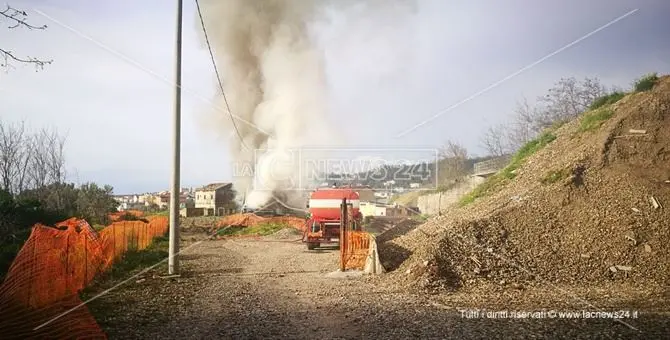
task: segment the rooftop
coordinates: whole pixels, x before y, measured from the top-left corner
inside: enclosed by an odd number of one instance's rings
[[[210,184],[209,184],[197,189],[196,191],[214,191],[219,189],[223,187],[229,186],[233,183],[212,183]]]

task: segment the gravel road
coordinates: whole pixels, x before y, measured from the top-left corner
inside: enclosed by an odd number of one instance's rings
[[[283,237],[268,237],[258,241],[251,239],[204,241],[190,248],[181,255],[182,275],[178,278],[161,278],[166,269],[146,273],[91,303],[90,307],[110,339],[336,339],[628,339],[657,339],[666,338],[670,323],[670,315],[657,311],[640,311],[638,319],[624,320],[639,331],[608,319],[518,319],[466,318],[459,310],[464,307],[494,310],[501,310],[500,296],[473,300],[468,294],[417,294],[399,290],[391,283],[393,273],[382,277],[333,278],[326,274],[336,271],[338,256],[337,250],[307,251],[305,246],[294,240],[298,237],[283,232]],[[552,308],[546,303],[533,309]],[[192,240],[181,245],[188,247]],[[506,304],[506,309],[515,309]]]

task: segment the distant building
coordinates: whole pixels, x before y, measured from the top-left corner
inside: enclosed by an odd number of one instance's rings
[[[354,189],[359,194],[359,198],[361,202],[365,201],[370,202],[375,201],[375,191],[369,186],[353,186],[352,189]]]
[[[235,208],[236,204],[234,200],[235,198],[235,193],[232,187],[232,183],[212,183],[195,190],[195,209],[203,209],[205,215],[211,215],[222,216],[231,213]]]
[[[381,207],[383,207],[384,206],[373,202],[366,202],[362,201],[359,206],[359,210],[363,217],[374,216],[378,216],[377,213],[378,213],[377,209]]]
[[[189,196],[184,194],[180,194],[179,201],[179,209],[187,208],[191,208],[195,206],[195,202]],[[171,195],[168,191],[168,193],[159,195],[159,201],[158,205],[160,209],[165,209],[169,208]]]
[[[117,210],[121,211],[126,210],[135,209],[140,205],[139,200],[139,196],[137,195],[116,195],[112,197],[118,202]]]
[[[385,216],[390,217],[404,216],[408,216],[412,214],[411,209],[395,205],[389,205],[380,203],[366,202],[360,202],[360,210],[361,214],[365,217],[372,216],[381,217]]]
[[[376,192],[375,194],[374,192],[374,197],[378,198],[379,199],[388,199],[390,195],[386,192]]]
[[[511,160],[511,155],[504,155],[502,156],[496,157],[488,160],[476,163],[473,165],[474,169],[474,176],[477,176],[485,178],[491,176],[496,173],[500,170],[507,166]]]

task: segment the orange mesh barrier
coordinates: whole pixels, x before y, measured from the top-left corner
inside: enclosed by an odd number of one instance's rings
[[[371,238],[369,233],[358,231],[346,231],[346,241],[339,251],[343,252],[342,257],[345,269],[354,269],[363,270],[368,256]]]
[[[129,221],[117,222],[103,229],[98,235],[86,221],[73,218],[57,224],[55,229],[38,224],[33,227],[31,234],[15,258],[0,289],[0,338],[64,338],[105,338],[104,334],[86,307],[81,305],[78,293],[90,283],[96,275],[109,268],[111,264],[130,248],[140,250],[147,247],[153,238],[165,234],[168,227],[168,221],[165,217],[151,218],[150,224],[140,221]],[[77,306],[79,307],[55,320],[50,320]],[[50,322],[37,330],[33,330],[47,322]]]
[[[302,218],[291,216],[263,217],[250,213],[246,213],[244,214],[235,214],[226,216],[221,219],[216,226],[221,227],[229,226],[251,227],[263,223],[282,223],[303,231],[305,227],[306,220]]]

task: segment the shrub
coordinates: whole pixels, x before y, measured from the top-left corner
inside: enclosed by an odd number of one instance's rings
[[[598,98],[589,106],[589,110],[595,110],[599,108],[604,106],[613,104],[617,102],[625,96],[625,93],[617,91]]]
[[[515,177],[516,173],[515,171],[522,165],[524,160],[528,157],[544,147],[556,139],[556,136],[552,133],[547,131],[543,133],[538,137],[528,142],[521,147],[513,157],[509,165],[502,170],[502,175],[507,178],[511,179]]]
[[[291,226],[285,223],[280,223],[264,222],[251,226],[247,227],[237,226],[229,226],[221,229],[217,231],[217,236],[224,236],[247,235],[266,236],[287,228],[291,228]]]
[[[603,122],[612,117],[614,113],[612,110],[603,109],[585,114],[581,119],[580,126],[578,130],[581,132],[593,130],[601,126]]]
[[[635,81],[634,86],[635,93],[636,92],[642,92],[651,90],[655,85],[659,79],[657,73],[651,73],[642,77]]]
[[[543,184],[551,184],[559,181],[568,177],[569,173],[566,168],[561,170],[554,170],[547,173],[540,181]]]
[[[150,223],[149,222],[147,219],[140,217],[128,212],[125,212],[124,214],[119,217],[119,221],[141,221],[146,223]]]
[[[521,167],[525,159],[538,151],[556,139],[556,137],[552,132],[551,128],[540,135],[540,136],[528,142],[519,149],[510,162],[502,171],[490,177],[483,183],[474,188],[472,191],[462,197],[459,201],[459,206],[464,206],[473,202],[478,198],[486,196],[497,190],[509,180],[513,179],[516,175],[516,170]]]

